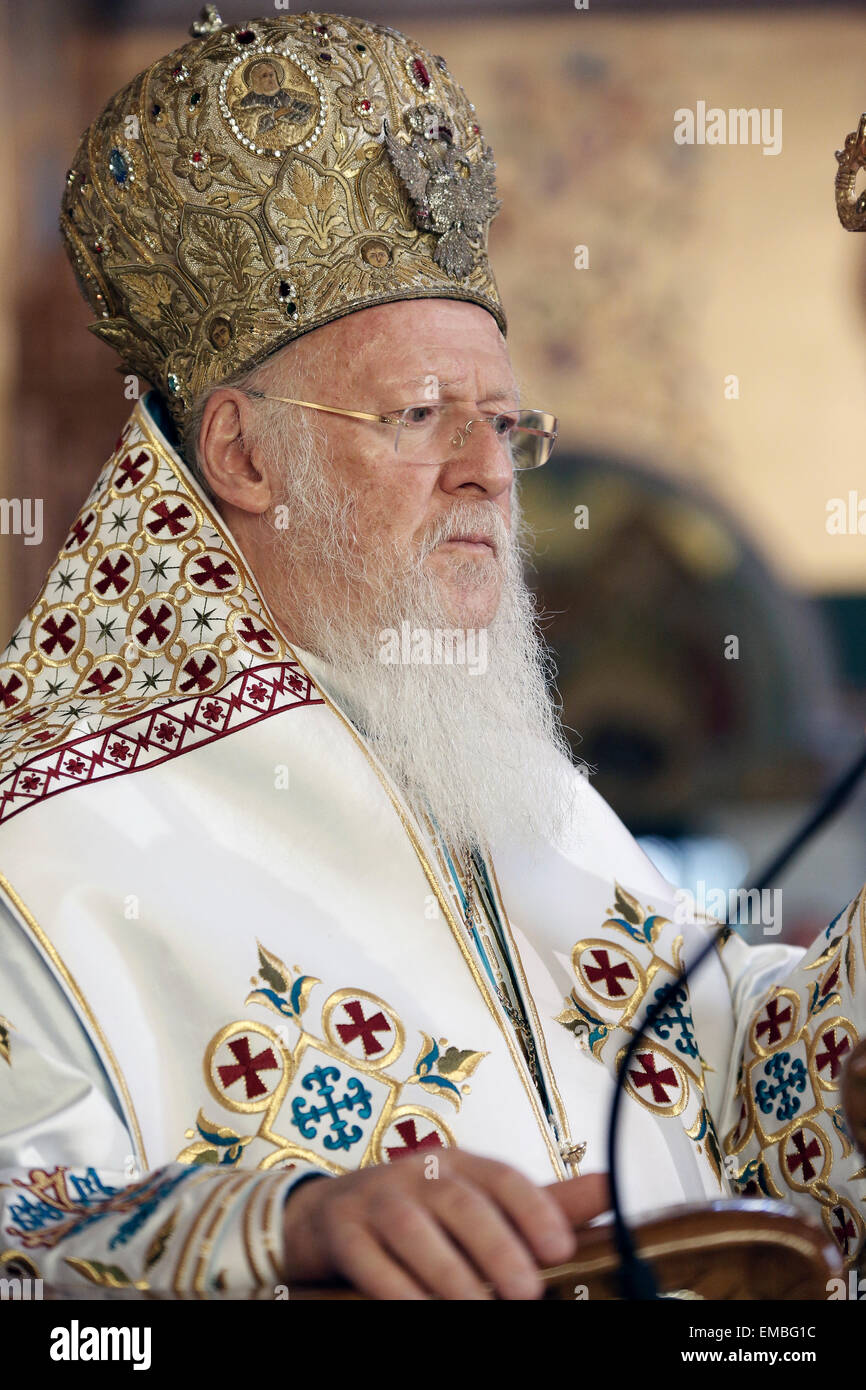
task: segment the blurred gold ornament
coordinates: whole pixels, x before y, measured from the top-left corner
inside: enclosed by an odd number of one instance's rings
[[[843,149],[835,152],[838,166],[835,182],[836,205],[839,218],[844,228],[851,231],[866,231],[866,193],[856,195],[856,182],[859,171],[866,166],[866,113],[862,113],[857,131],[849,133],[845,139]]]
[[[192,37],[198,38],[207,36],[224,27],[223,21],[215,5],[207,4],[202,9],[199,16],[190,26],[189,32]]]

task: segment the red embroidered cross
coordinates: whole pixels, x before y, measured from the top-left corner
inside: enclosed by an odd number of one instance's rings
[[[268,1088],[263,1084],[258,1075],[259,1071],[280,1069],[271,1047],[265,1048],[254,1057],[251,1054],[249,1040],[246,1036],[232,1041],[227,1045],[236,1059],[236,1064],[220,1065],[217,1069],[223,1085],[226,1089],[240,1079],[244,1079],[247,1099],[252,1099],[266,1093]]]
[[[94,588],[103,596],[112,585],[118,595],[127,587],[128,582],[121,577],[130,566],[131,562],[127,554],[121,554],[113,565],[107,556],[96,569],[103,575],[103,579],[94,582]]]
[[[644,1069],[643,1075],[632,1070],[631,1078],[634,1085],[639,1088],[651,1086],[654,1103],[669,1103],[669,1098],[664,1087],[671,1086],[677,1089],[678,1083],[676,1075],[672,1067],[667,1067],[660,1071],[656,1070],[655,1056],[650,1052],[638,1054],[637,1059]]]
[[[9,678],[5,683],[0,680],[0,700],[5,708],[11,708],[19,701],[20,697],[16,697],[13,692],[23,685],[21,677],[16,673],[12,673]]]
[[[76,624],[74,617],[67,612],[59,624],[52,613],[40,626],[49,634],[47,638],[39,644],[46,654],[50,655],[56,645],[60,645],[64,653],[68,653],[75,644],[73,639],[67,635],[70,629],[74,629]]]
[[[200,586],[211,582],[217,589],[223,590],[231,586],[236,577],[234,569],[228,560],[223,560],[219,565],[215,565],[211,557],[204,554],[196,563],[201,567],[198,571],[191,575],[192,582]]]
[[[846,1212],[845,1208],[840,1205],[832,1208],[833,1226],[833,1233],[845,1255],[849,1254],[850,1242],[856,1238],[856,1228],[851,1218]]]
[[[821,1146],[814,1136],[806,1146],[804,1130],[798,1130],[792,1137],[792,1142],[796,1153],[786,1153],[785,1161],[790,1173],[794,1174],[798,1168],[802,1167],[802,1182],[809,1182],[815,1176],[816,1170],[811,1161],[814,1158],[820,1158],[822,1154]]]
[[[756,1036],[759,1040],[764,1032],[769,1034],[767,1041],[769,1045],[775,1044],[782,1036],[782,1026],[791,1019],[791,1005],[787,1004],[784,1010],[780,1012],[780,999],[771,999],[766,1007],[768,1017],[758,1024],[756,1031]]]
[[[101,695],[110,693],[110,688],[121,676],[120,668],[113,666],[106,676],[98,669],[91,673],[90,679],[92,683],[89,687],[83,689],[82,694],[86,695],[97,693]]]
[[[179,503],[171,512],[166,501],[162,500],[153,507],[153,511],[161,520],[147,522],[147,529],[154,534],[158,534],[164,527],[168,527],[171,536],[176,536],[187,529],[180,518],[191,518],[192,514],[187,506],[183,502]]]
[[[366,1019],[359,1001],[354,1000],[344,1005],[344,1010],[354,1022],[350,1024],[341,1023],[337,1025],[337,1030],[343,1043],[348,1044],[361,1037],[366,1055],[368,1056],[384,1050],[383,1045],[375,1036],[375,1032],[390,1032],[392,1027],[381,1010]]]
[[[141,450],[133,461],[131,454],[127,454],[119,466],[115,487],[119,489],[123,487],[128,483],[134,486],[139,482],[144,475],[146,465],[150,462],[147,451]]]
[[[74,523],[71,529],[69,538],[66,543],[65,549],[71,548],[74,543],[82,545],[87,538],[91,524],[96,519],[92,510],[84,519],[80,518]]]
[[[250,645],[257,645],[264,654],[271,654],[274,646],[274,638],[267,628],[258,628],[254,625],[249,617],[245,617],[242,622],[237,625],[236,631],[241,640]]]
[[[416,1122],[414,1118],[408,1117],[395,1125],[398,1134],[403,1141],[403,1146],[386,1147],[386,1153],[389,1160],[393,1161],[410,1154],[414,1152],[445,1147],[435,1130],[431,1130],[422,1138],[418,1138],[416,1130]]]
[[[594,949],[590,953],[597,963],[596,967],[585,965],[585,973],[588,980],[594,984],[603,979],[609,997],[614,998],[625,997],[625,992],[619,983],[619,978],[634,980],[635,976],[626,961],[615,965],[611,964],[608,952],[602,949]]]
[[[164,642],[168,636],[171,629],[169,624],[165,620],[171,616],[172,609],[163,602],[155,615],[149,603],[139,614],[139,619],[142,623],[138,636],[138,641],[145,646],[154,637],[158,643]]]
[[[192,656],[182,668],[184,673],[189,673],[189,680],[180,684],[180,689],[185,692],[195,687],[200,690],[206,689],[213,683],[209,678],[210,673],[216,668],[216,662],[212,655],[207,654],[200,665]]]
[[[821,1034],[821,1042],[828,1048],[826,1052],[816,1054],[816,1064],[819,1071],[823,1071],[829,1062],[831,1079],[835,1079],[840,1069],[841,1063],[840,1059],[849,1051],[851,1046],[850,1040],[844,1033],[840,1044],[836,1042],[836,1028],[834,1027]]]

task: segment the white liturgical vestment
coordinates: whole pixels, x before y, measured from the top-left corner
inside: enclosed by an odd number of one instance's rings
[[[708,939],[605,803],[577,771],[574,819],[559,842],[493,844],[476,867],[483,925],[467,919],[448,850],[411,811],[339,704],[339,673],[283,641],[230,534],[173,449],[149,400],[139,402],[0,667],[0,1247],[10,1260],[59,1285],[107,1284],[176,1291],[246,1288],[280,1281],[282,1205],[295,1183],[314,1172],[335,1175],[455,1146],[513,1164],[541,1185],[602,1168],[617,1063],[646,1007]],[[651,1027],[628,1069],[622,1138],[622,1180],[629,1213],[741,1191],[783,1196],[820,1215],[850,1262],[863,1243],[866,1172],[844,1129],[838,1081],[864,1013],[866,910],[859,896],[805,954],[779,945],[749,947],[733,932]],[[529,1050],[502,1001],[516,998],[531,1037]]]

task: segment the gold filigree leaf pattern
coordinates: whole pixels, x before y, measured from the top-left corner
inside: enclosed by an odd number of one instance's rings
[[[639,902],[618,884],[615,885],[615,896],[614,911],[621,916],[628,922],[636,926],[641,925],[644,920],[645,913]]]
[[[182,223],[182,238],[178,248],[178,258],[181,266],[206,287],[211,299],[241,297],[271,268],[264,256],[257,231],[245,214],[225,212],[215,209],[206,210],[186,208]]]
[[[97,1260],[88,1260],[78,1257],[67,1257],[64,1262],[91,1283],[98,1286],[111,1289],[132,1288],[147,1290],[149,1286],[146,1280],[133,1281],[121,1267],[104,1263]]]

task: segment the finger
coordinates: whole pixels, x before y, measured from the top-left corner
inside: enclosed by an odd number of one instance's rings
[[[610,1195],[607,1173],[594,1173],[569,1179],[545,1188],[573,1228],[584,1224],[610,1209]]]
[[[343,1221],[336,1229],[330,1241],[334,1268],[360,1292],[371,1298],[385,1300],[421,1300],[428,1297],[423,1288],[390,1257],[374,1234],[360,1223]]]
[[[572,1222],[561,1204],[554,1200],[552,1194],[557,1186],[539,1187],[523,1174],[508,1165],[495,1160],[476,1159],[469,1170],[473,1181],[481,1186],[504,1211],[541,1265],[561,1263],[573,1255],[576,1245]]]
[[[374,1219],[374,1229],[378,1237],[409,1271],[411,1277],[419,1281],[431,1293],[448,1300],[478,1300],[491,1298],[489,1293],[471,1265],[449,1237],[434,1215],[416,1200],[396,1195],[379,1204]]]
[[[434,1215],[468,1255],[479,1272],[492,1283],[501,1298],[516,1300],[528,1300],[540,1297],[543,1287],[536,1261],[526,1241],[514,1227],[501,1207],[480,1187],[451,1179],[435,1184],[431,1197]]]

